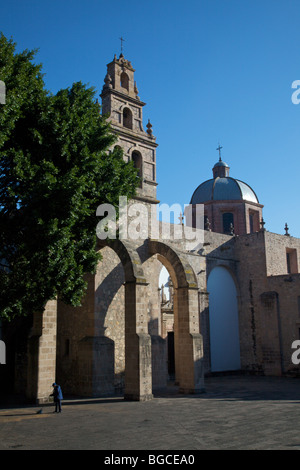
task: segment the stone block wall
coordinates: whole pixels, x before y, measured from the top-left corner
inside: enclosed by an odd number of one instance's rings
[[[94,279],[92,275],[86,276],[88,285],[86,294],[82,300],[82,305],[78,307],[71,307],[58,300],[57,338],[57,379],[66,394],[75,395],[93,394],[93,386],[92,379],[87,379],[87,372],[91,373],[91,368],[87,369],[86,365],[91,362],[91,352],[82,354],[81,348],[82,340],[95,336],[94,305]],[[80,370],[85,370],[85,382],[84,391],[82,388],[82,381],[80,374]]]
[[[124,284],[125,280],[123,267],[117,254],[110,248],[106,247],[101,250],[103,258],[98,266],[95,281],[95,319],[96,335],[101,336],[111,341],[113,345],[111,352],[113,355],[108,360],[113,363],[113,367],[112,371],[113,377],[110,378],[114,385],[115,390],[121,392],[124,388],[125,352],[125,291]]]
[[[260,311],[261,307],[260,298],[261,294],[266,291],[266,268],[265,245],[265,232],[257,232],[257,233],[241,236],[235,238],[235,255],[238,260],[237,267],[238,291],[240,347],[242,369],[258,373],[262,372],[261,336],[260,319]]]
[[[52,384],[56,379],[56,344],[57,336],[57,304],[56,300],[48,301],[43,312],[36,313],[34,316],[32,331],[28,341],[28,358],[27,381],[27,399],[34,400],[38,403],[45,403],[49,401],[49,396],[52,392]]]
[[[290,270],[292,274],[299,272],[300,264],[300,239],[289,236],[281,235],[269,232],[265,232],[266,246],[266,252],[267,274],[269,276],[274,276],[279,275],[288,274],[287,263],[287,252],[291,253],[291,258],[295,257],[296,262],[295,263],[296,266],[290,266],[295,269]]]
[[[279,338],[279,348],[281,373],[284,374],[300,375],[299,365],[293,364],[292,359],[292,355],[293,351],[292,346],[293,340],[300,340],[300,311],[299,307],[300,291],[300,274],[294,274],[292,275],[272,276],[268,278],[268,283],[270,292],[276,292],[277,300],[277,326]],[[272,332],[276,324],[275,322]]]
[[[299,373],[291,361],[291,345],[294,339],[299,339],[299,315],[298,298],[300,294],[300,274],[287,274],[286,267],[286,250],[293,250],[299,263],[300,240],[264,231],[260,231],[254,234],[236,237],[234,241],[234,252],[237,259],[237,277],[239,289],[239,303],[240,337],[242,366],[244,370],[259,372],[268,375],[278,375],[290,373]]]

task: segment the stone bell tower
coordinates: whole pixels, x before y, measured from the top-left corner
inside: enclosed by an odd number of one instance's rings
[[[146,103],[142,102],[138,96],[138,92],[136,84],[134,80],[134,70],[130,61],[126,60],[121,52],[119,58],[115,56],[113,61],[107,65],[107,73],[104,80],[104,84],[101,95],[102,103],[102,113],[110,121],[112,130],[118,135],[118,141],[115,145],[120,146],[124,152],[124,159],[128,161],[132,160],[139,173],[140,181],[140,186],[137,190],[137,194],[136,198],[145,202],[156,203],[160,202],[156,199],[156,146],[157,148],[156,139],[152,134],[152,126],[149,120],[147,126],[147,132],[143,127],[143,108]]]

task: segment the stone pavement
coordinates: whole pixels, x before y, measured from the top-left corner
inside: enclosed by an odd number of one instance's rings
[[[289,378],[236,376],[206,378],[206,392],[200,395],[179,395],[175,387],[170,388],[167,392],[157,393],[151,402],[127,402],[121,397],[64,400],[62,413],[53,413],[53,406],[44,406],[39,414],[41,407],[27,406],[5,408],[0,406],[0,450],[25,449],[40,450],[81,450],[100,449],[111,455],[110,451],[140,450],[153,451],[185,451],[230,449],[235,450],[300,450],[300,378]]]

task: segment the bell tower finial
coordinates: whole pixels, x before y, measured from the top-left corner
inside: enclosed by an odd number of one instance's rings
[[[125,42],[125,40],[122,36],[119,38],[121,42],[121,55],[123,55],[123,42]]]

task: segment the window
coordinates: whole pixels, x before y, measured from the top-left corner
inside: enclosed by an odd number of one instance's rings
[[[254,214],[252,213],[251,212],[249,216],[250,228],[250,233],[253,233],[254,231]]]
[[[138,171],[138,176],[140,179],[140,187],[142,187],[142,157],[140,153],[136,151],[135,150],[132,154],[132,160],[134,164],[134,166]]]
[[[287,273],[290,274],[291,272],[291,266],[290,257],[290,253],[288,252],[286,252],[287,269]]]
[[[234,228],[234,217],[232,213],[223,213],[223,233],[228,234],[230,234],[232,229],[233,226]]]
[[[254,211],[252,210],[250,211],[249,212],[249,225],[250,233],[253,233],[259,231],[259,215],[258,211]]]
[[[122,151],[122,147],[119,145],[115,145],[114,150]]]
[[[208,228],[207,224],[209,223],[209,220],[207,215],[204,215],[204,229],[207,229]]]
[[[128,92],[129,90],[129,79],[128,75],[124,72],[122,72],[120,79],[120,83],[121,87],[127,89]]]
[[[287,273],[290,274],[298,273],[297,250],[295,249],[286,248],[286,257],[287,269]]]
[[[123,113],[123,126],[127,128],[132,129],[132,113],[129,108],[124,108]]]

